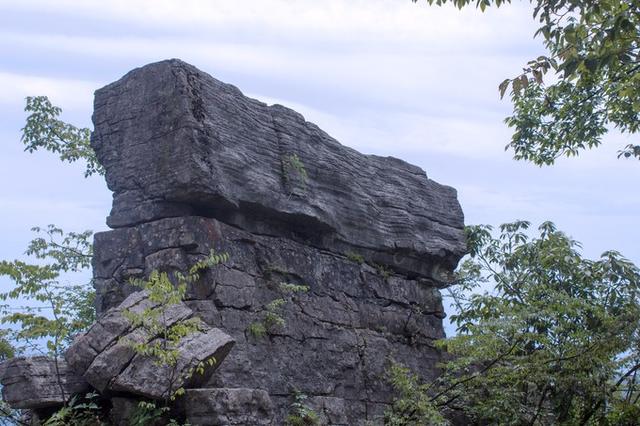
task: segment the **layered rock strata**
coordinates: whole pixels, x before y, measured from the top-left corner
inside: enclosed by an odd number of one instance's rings
[[[306,394],[334,419],[326,423],[360,424],[379,421],[393,394],[384,376],[390,359],[404,363],[427,379],[434,377],[442,355],[432,343],[443,336],[443,311],[439,288],[448,284],[453,269],[464,252],[463,216],[454,190],[428,179],[423,170],[395,158],[364,155],[342,145],[293,110],[247,98],[235,87],[218,81],[194,67],[175,59],[139,68],[96,92],[92,145],[106,171],[106,180],[115,197],[108,223],[115,230],[95,235],[94,273],[99,313],[120,304],[134,289],[128,285],[129,278],[145,276],[153,270],[183,271],[212,249],[229,254],[229,262],[211,271],[189,289],[187,303],[210,327],[219,328],[234,338],[237,344],[205,387],[263,389],[272,400],[275,424],[281,424],[288,413],[294,391]]]
[[[386,264],[404,273],[437,276],[440,270],[432,271],[437,263],[450,271],[464,251],[462,213],[453,189],[430,180],[420,168],[394,158],[365,155],[340,144],[297,112],[279,105],[270,106],[245,96],[235,87],[218,81],[194,67],[176,59],[149,65],[132,71],[120,80],[96,91],[93,120],[95,128],[91,143],[106,171],[107,184],[114,193],[114,204],[107,223],[112,227],[127,227],[161,218],[194,215],[212,217],[254,233],[282,236],[337,253],[357,252],[372,262]]]
[[[187,391],[183,400],[186,420],[189,424],[205,426],[223,425],[230,426],[261,426],[272,425],[273,413],[272,403],[267,392],[263,390],[240,388],[229,389],[224,387],[215,389],[191,389]]]
[[[62,405],[64,401],[69,399],[72,395],[89,391],[90,386],[82,377],[74,372],[62,358],[57,360],[44,356],[20,357],[9,359],[0,368],[0,383],[2,387],[2,399],[14,409],[40,409]]]
[[[189,216],[162,219],[97,235],[94,268],[96,285],[115,290],[102,300],[118,300],[131,290],[126,284],[131,277],[146,274],[158,268],[184,270],[212,249],[229,254],[229,261],[205,274],[200,281],[189,288],[186,304],[211,326],[223,330],[235,339],[236,346],[211,378],[208,386],[231,388],[246,387],[267,390],[272,396],[277,413],[286,414],[294,389],[311,396],[330,396],[342,399],[348,418],[367,418],[367,413],[381,414],[391,394],[384,377],[390,357],[422,373],[427,378],[433,378],[441,355],[433,346],[434,340],[444,337],[442,326],[443,311],[440,293],[430,278],[409,279],[375,266],[284,238],[252,234],[211,218]],[[283,320],[283,324],[265,324],[270,313],[269,306],[275,299],[286,301],[275,313]],[[256,324],[265,326],[267,334],[263,336],[254,334]],[[308,291],[290,292],[290,285],[307,287]]]

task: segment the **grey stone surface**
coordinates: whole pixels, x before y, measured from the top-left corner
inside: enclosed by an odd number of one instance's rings
[[[108,187],[114,191],[113,209],[107,223],[112,227],[125,227],[162,218],[194,214],[212,217],[253,232],[290,238],[339,253],[357,252],[369,260],[404,272],[432,276],[453,268],[465,251],[463,236],[463,215],[454,189],[429,180],[423,170],[396,158],[365,155],[342,145],[294,111],[279,105],[270,106],[246,97],[235,87],[221,82],[192,66],[177,59],[152,64],[133,70],[121,79],[97,91],[94,105],[92,145],[105,168]],[[435,271],[425,267],[447,265]],[[303,165],[305,177],[296,164]]]
[[[347,407],[349,405],[349,401],[341,398],[329,397],[323,397],[320,396],[309,399],[308,407],[312,409],[318,414],[320,424],[332,426],[350,426],[350,422],[347,413],[348,412]]]
[[[159,399],[165,398],[178,388],[198,386],[209,378],[215,369],[219,367],[233,346],[234,340],[228,335],[220,330],[202,323],[199,331],[182,339],[178,348],[179,354],[176,366],[170,366],[160,363],[154,358],[136,354],[130,343],[156,342],[159,336],[149,335],[147,331],[141,328],[132,328],[129,321],[122,313],[125,309],[131,312],[141,312],[146,308],[155,306],[146,296],[145,292],[139,291],[130,295],[118,306],[108,311],[84,334],[76,339],[66,353],[66,359],[75,372],[82,375],[94,388],[103,393],[123,393],[143,396],[148,398]],[[167,327],[194,317],[194,312],[184,303],[168,306],[163,316]],[[190,374],[191,370],[201,362],[205,364],[204,374]],[[205,365],[207,360],[214,358],[215,362],[213,366]]]
[[[187,390],[183,400],[185,404],[185,412],[187,423],[196,426],[243,426],[250,425],[254,426],[271,425],[277,425],[273,421],[273,410],[270,398],[267,392],[263,390],[242,388],[220,388],[218,389],[193,389]]]
[[[384,378],[390,357],[407,365],[427,379],[435,377],[442,355],[433,345],[433,340],[445,337],[442,327],[443,309],[437,281],[426,278],[409,279],[396,273],[385,274],[373,266],[285,238],[256,235],[210,218],[190,216],[164,219],[96,234],[94,256],[95,283],[103,312],[127,297],[129,289],[124,285],[131,273],[144,275],[161,266],[157,261],[162,257],[166,271],[184,268],[200,259],[212,250],[229,253],[229,261],[209,271],[189,289],[186,303],[194,313],[213,328],[219,328],[236,340],[236,347],[203,387],[264,389],[272,398],[276,424],[282,424],[290,405],[293,390],[299,390],[311,397],[337,398],[347,401],[345,410],[336,420],[347,418],[349,424],[361,424],[367,419],[374,421],[373,409],[389,403],[393,393]],[[287,301],[278,312],[284,321],[283,325],[273,327],[262,337],[252,335],[249,329],[252,324],[264,321],[268,304],[279,297]],[[279,287],[282,282],[309,286],[308,292],[288,293]]]
[[[113,397],[111,400],[112,409],[110,411],[110,421],[113,426],[129,426],[133,423],[132,420],[134,414],[138,407],[139,401],[135,399],[123,397]]]
[[[64,360],[58,359],[57,363],[53,358],[42,356],[35,357],[16,357],[4,362],[1,370],[0,383],[2,387],[2,399],[14,409],[37,409],[60,406],[74,394],[88,392],[90,387],[85,380],[71,371]]]

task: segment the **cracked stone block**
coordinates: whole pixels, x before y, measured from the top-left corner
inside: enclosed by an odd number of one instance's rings
[[[88,383],[80,376],[75,374],[69,367],[66,361],[62,359],[57,360],[44,356],[35,357],[17,357],[5,361],[0,368],[0,383],[2,387],[2,397],[5,402],[15,409],[37,409],[60,406],[73,395],[88,392],[90,388]]]
[[[333,426],[350,426],[350,423],[347,414],[346,404],[350,403],[343,398],[327,397],[318,396],[309,399],[309,407],[315,411],[319,415],[319,420],[322,425]]]
[[[175,366],[164,365],[155,358],[137,354],[131,346],[131,342],[141,343],[148,342],[156,342],[159,336],[149,335],[146,329],[133,328],[123,313],[126,308],[132,312],[140,312],[146,308],[157,306],[146,297],[146,292],[136,292],[125,299],[119,307],[110,310],[85,333],[77,338],[67,351],[65,355],[70,367],[80,374],[98,391],[109,393],[118,392],[138,395],[153,399],[163,399],[180,387],[196,387],[207,380],[225,359],[235,342],[230,336],[218,329],[201,322],[198,331],[183,338],[178,346],[178,358]],[[167,327],[192,318],[194,313],[184,302],[167,307],[164,315]],[[200,363],[205,370],[202,374],[192,372]],[[208,364],[207,360],[214,360],[213,366]]]

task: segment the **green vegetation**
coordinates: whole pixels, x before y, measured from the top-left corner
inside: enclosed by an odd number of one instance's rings
[[[0,307],[2,315],[1,322],[11,326],[1,331],[0,347],[3,359],[16,353],[37,352],[55,357],[59,357],[77,333],[86,329],[96,319],[93,307],[94,293],[90,283],[75,285],[65,284],[63,280],[69,275],[83,272],[90,268],[92,252],[91,240],[92,232],[66,233],[51,224],[47,229],[32,228],[39,236],[32,240],[28,246],[26,254],[35,258],[36,262],[28,263],[20,260],[8,261],[0,261],[0,276],[5,276],[13,282],[13,286],[9,291],[0,293],[0,300],[7,302]]]
[[[25,111],[29,113],[22,131],[22,140],[26,151],[33,152],[41,148],[59,155],[60,161],[73,162],[83,159],[86,163],[85,177],[95,174],[104,175],[104,170],[98,161],[94,152],[90,145],[90,129],[77,127],[62,121],[58,118],[62,111],[59,107],[53,105],[46,96],[26,97]]]
[[[389,278],[391,274],[391,270],[386,266],[381,264],[374,264],[375,267],[379,275],[381,275],[385,280]]]
[[[133,279],[130,283],[147,292],[148,298],[153,304],[140,312],[126,310],[122,312],[134,328],[139,328],[144,331],[146,336],[158,336],[151,342],[143,341],[137,342],[133,341],[127,342],[137,354],[152,358],[157,365],[171,367],[171,373],[167,389],[162,393],[166,396],[164,402],[166,406],[177,397],[184,394],[184,388],[176,386],[176,370],[181,342],[186,337],[200,331],[201,321],[198,317],[179,321],[171,324],[167,323],[167,311],[173,306],[181,303],[184,299],[189,285],[198,281],[203,271],[227,261],[229,256],[225,253],[219,255],[212,250],[208,257],[197,262],[191,267],[186,275],[179,272],[172,274],[173,281],[166,272],[153,271],[147,280]],[[205,365],[201,362],[190,374],[203,373]],[[212,366],[217,360],[209,358],[206,363]]]
[[[5,358],[20,353],[42,353],[58,358],[75,336],[87,328],[96,319],[93,306],[94,290],[89,282],[73,285],[67,284],[68,279],[87,272],[91,266],[92,250],[92,230],[79,233],[65,231],[51,224],[44,229],[37,227],[31,229],[38,235],[29,243],[25,254],[35,259],[33,263],[17,260],[0,262],[0,276],[8,277],[13,283],[11,290],[0,293],[0,300],[8,302],[0,306],[1,322],[11,327],[0,330],[0,357]],[[22,140],[26,151],[33,152],[41,148],[59,155],[62,161],[73,162],[81,159],[87,162],[85,177],[103,172],[89,143],[90,129],[78,128],[58,119],[62,109],[53,105],[46,96],[27,97],[25,111],[29,114],[22,132]]]
[[[285,326],[285,321],[281,314],[282,308],[286,303],[288,301],[282,298],[278,298],[273,300],[266,305],[262,320],[251,323],[247,330],[255,337],[260,338],[273,331],[275,328]]]
[[[403,385],[397,369],[392,371],[392,383],[400,391],[394,406],[406,407],[427,401],[442,412],[461,411],[475,423],[484,424],[595,425],[632,424],[623,419],[635,419],[640,409],[640,387],[635,379],[640,366],[640,307],[639,303],[640,269],[614,251],[606,252],[597,260],[584,259],[579,252],[579,245],[547,222],[541,225],[535,238],[529,237],[527,221],[501,225],[499,235],[493,236],[490,226],[469,227],[466,233],[471,255],[460,267],[458,286],[449,290],[458,311],[452,318],[459,334],[439,343],[455,358],[444,365],[444,375],[427,386]],[[412,384],[415,378],[408,376],[407,382]],[[402,410],[393,416],[401,418]]]
[[[297,185],[301,190],[306,191],[308,179],[308,173],[302,161],[296,153],[285,155],[282,159],[282,165],[283,175],[286,182],[295,187]]]
[[[294,402],[291,404],[289,413],[285,421],[286,426],[311,426],[320,425],[320,420],[318,414],[312,409],[305,404],[305,403],[308,398],[306,394],[296,391],[294,393]]]
[[[102,410],[97,402],[98,397],[98,393],[89,393],[81,398],[77,396],[73,396],[65,406],[53,414],[41,424],[43,426],[92,426],[108,425],[102,419]]]
[[[514,150],[514,158],[530,161],[538,165],[549,165],[562,156],[576,156],[583,150],[600,145],[602,137],[611,127],[630,134],[637,133],[640,127],[640,7],[637,2],[625,0],[531,0],[533,7],[533,17],[541,23],[535,35],[541,37],[548,52],[528,62],[520,75],[504,80],[498,88],[502,97],[509,91],[515,112],[505,121],[515,131],[507,148]],[[499,6],[512,2],[509,0],[425,0],[430,5],[442,5],[450,3],[460,8],[476,4],[483,12],[489,6]],[[634,157],[640,159],[640,145],[629,144],[619,151],[619,157]],[[553,74],[550,84],[544,80],[550,70]]]
[[[305,293],[309,291],[309,287],[305,285],[301,285],[290,283],[285,282],[281,282],[278,287],[281,292],[285,294],[301,293]]]
[[[133,412],[129,421],[130,426],[146,426],[160,424],[167,426],[190,426],[187,424],[180,424],[175,418],[170,418],[171,410],[168,406],[160,406],[156,401],[140,401]]]
[[[417,425],[429,425],[436,426],[448,424],[436,405],[432,400],[429,394],[429,386],[425,384],[421,384],[416,374],[412,374],[409,369],[393,361],[388,371],[388,380],[396,392],[396,396],[390,409],[385,412],[385,425],[394,426]]]
[[[169,408],[164,406],[158,406],[156,402],[144,401],[140,401],[133,412],[130,421],[132,426],[146,426],[164,417],[169,414]]]
[[[347,258],[351,261],[359,264],[363,264],[364,262],[364,258],[362,255],[352,252],[347,252],[346,254]]]
[[[248,326],[247,330],[250,334],[256,338],[261,338],[267,335],[267,329],[262,321],[259,322],[253,322]]]
[[[283,282],[278,285],[279,291],[289,297],[274,299],[265,306],[263,316],[261,320],[253,322],[247,327],[247,331],[256,338],[260,338],[274,331],[276,328],[283,327],[286,323],[282,315],[282,311],[285,305],[290,301],[293,294],[300,293],[305,293],[309,291],[309,287],[305,285],[301,285]]]

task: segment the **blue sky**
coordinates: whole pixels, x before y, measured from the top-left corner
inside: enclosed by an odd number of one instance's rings
[[[510,113],[511,104],[498,98],[497,86],[504,78],[518,74],[524,63],[544,52],[541,42],[531,38],[536,28],[527,2],[486,12],[430,7],[405,0],[180,0],[74,1],[0,0],[0,212],[1,259],[20,257],[31,237],[30,227],[54,223],[68,230],[103,229],[112,198],[101,177],[82,179],[82,165],[64,165],[48,153],[24,154],[19,140],[24,118],[24,96],[47,95],[64,110],[64,119],[80,126],[90,126],[93,91],[140,65],[176,56],[264,101],[292,106],[344,144],[366,153],[396,156],[423,167],[431,178],[457,188],[468,224],[495,224],[524,218],[536,223],[549,219],[584,245],[584,252],[592,258],[611,248],[640,263],[637,186],[640,181],[640,163],[616,159],[616,151],[634,139],[611,132],[602,147],[544,169],[511,159],[511,153],[503,151],[511,136],[502,119]]]

